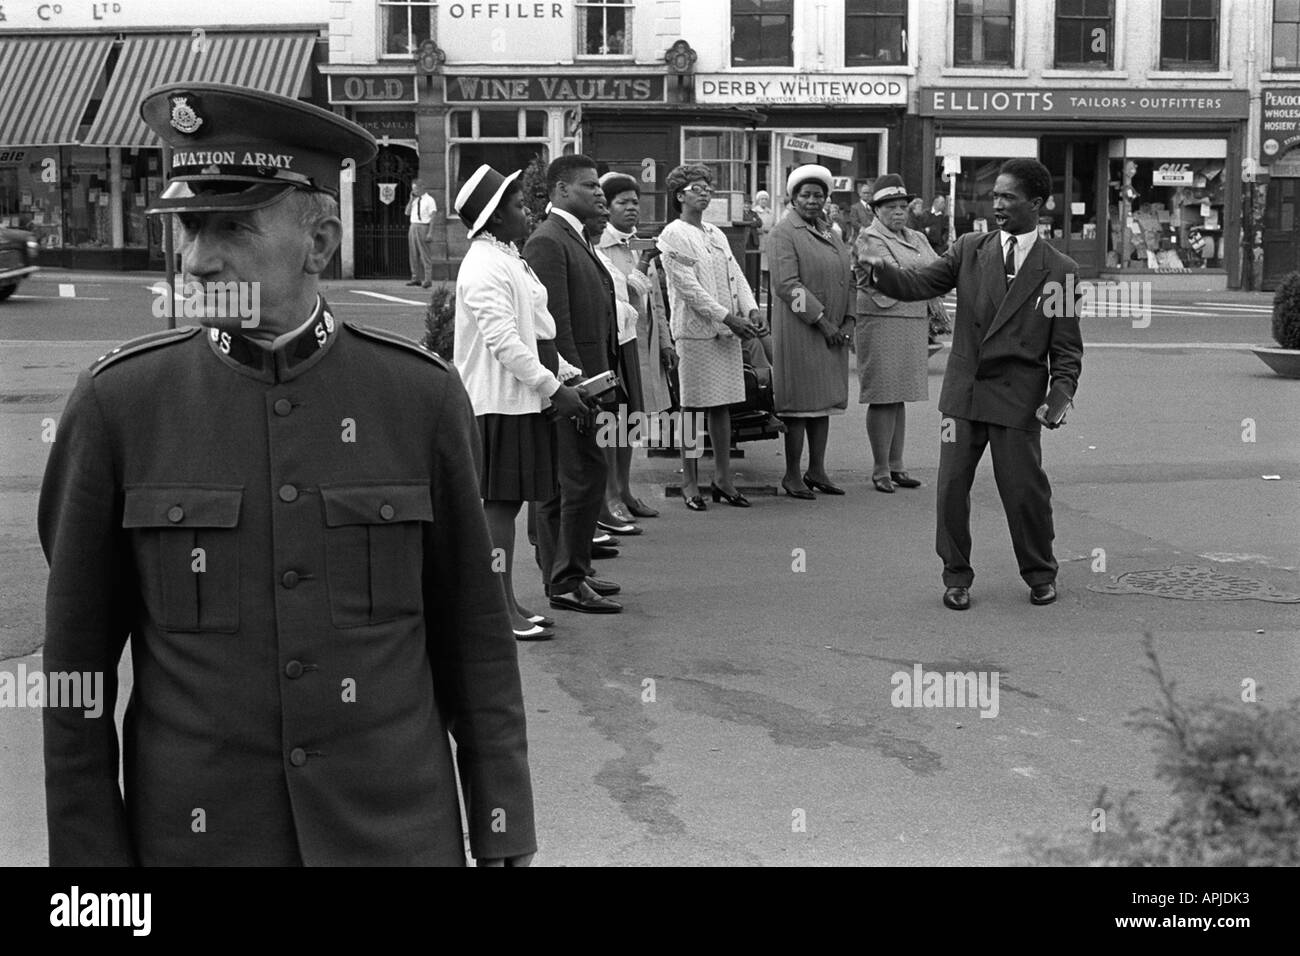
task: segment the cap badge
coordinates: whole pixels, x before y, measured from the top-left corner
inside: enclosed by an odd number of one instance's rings
[[[172,110],[170,121],[170,125],[183,134],[193,134],[201,127],[204,121],[187,102],[187,97],[181,96],[175,96],[171,98]]]

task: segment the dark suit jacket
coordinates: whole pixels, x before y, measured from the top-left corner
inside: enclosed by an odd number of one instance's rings
[[[547,290],[548,308],[556,323],[556,345],[560,354],[589,377],[617,367],[618,355],[615,295],[612,277],[588,246],[565,221],[552,213],[534,231],[524,246],[524,256]]]
[[[532,800],[516,652],[478,494],[478,434],[470,403],[454,369],[413,343],[336,322],[320,311],[316,323],[272,355],[241,340],[182,329],[129,345],[82,375],[66,406],[47,467],[37,515],[40,539],[50,564],[44,664],[50,670],[105,673],[104,715],[88,720],[79,708],[47,707],[43,710],[50,864],[56,865],[464,864],[464,846],[449,733],[454,736],[473,852],[480,859],[534,851]],[[113,716],[118,661],[129,636],[134,680],[122,738],[124,793],[119,790],[119,743]]]
[[[1035,411],[1045,400],[1054,409],[1073,397],[1080,372],[1083,346],[1079,329],[1078,302],[1064,300],[1068,290],[1076,292],[1077,264],[1041,239],[1036,240],[1011,286],[1007,288],[999,232],[971,233],[959,237],[943,257],[923,268],[905,272],[887,263],[875,269],[875,287],[898,300],[917,300],[942,295],[956,287],[958,299],[951,350],[938,407],[946,415],[1028,430],[1039,429]],[[1067,274],[1075,277],[1066,285]]]
[[[845,237],[845,242],[851,247],[858,233],[864,228],[870,225],[875,217],[873,211],[859,199],[854,201],[849,210],[848,222],[849,228],[848,233]]]

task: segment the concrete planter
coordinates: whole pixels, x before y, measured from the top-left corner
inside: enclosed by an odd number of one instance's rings
[[[1268,347],[1252,348],[1253,353],[1258,357],[1276,373],[1286,378],[1300,379],[1300,350]]]

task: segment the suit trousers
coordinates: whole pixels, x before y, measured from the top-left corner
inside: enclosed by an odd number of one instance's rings
[[[433,280],[432,262],[433,258],[433,242],[426,238],[428,225],[411,223],[408,229],[408,251],[410,262],[412,280],[423,282]]]
[[[604,455],[597,443],[597,429],[593,427],[582,434],[569,419],[559,418],[554,426],[557,430],[559,492],[556,496],[538,504],[536,526],[538,561],[543,573],[543,580],[551,595],[574,592],[591,573],[591,550],[606,485],[607,471]]]
[[[954,441],[941,441],[937,494],[936,550],[944,563],[943,580],[946,587],[970,587],[974,576],[970,561],[970,490],[986,445],[990,446],[995,479],[1004,508],[1022,580],[1031,586],[1055,581],[1058,567],[1051,550],[1054,537],[1050,485],[1041,463],[1040,432],[951,417],[955,425]]]

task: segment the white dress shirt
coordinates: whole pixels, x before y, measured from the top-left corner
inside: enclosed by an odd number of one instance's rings
[[[1033,230],[1016,236],[1015,268],[1017,276],[1021,270],[1029,252],[1039,235],[1036,226]],[[1009,233],[1003,232],[999,237],[1001,258],[1005,261]]]
[[[431,221],[437,210],[436,202],[430,193],[426,192],[410,203],[410,209],[409,220],[411,224],[428,225]]]

